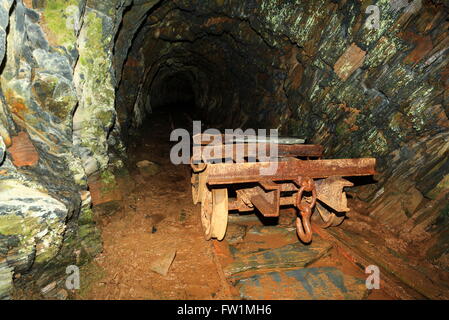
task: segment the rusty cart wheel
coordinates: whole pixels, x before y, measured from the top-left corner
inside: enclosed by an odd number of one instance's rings
[[[199,193],[198,189],[199,185],[199,175],[195,173],[193,173],[191,179],[192,200],[194,205],[196,205],[199,201]]]
[[[199,190],[199,186],[200,174],[198,173],[193,173],[192,175],[191,184],[192,192],[192,196],[193,204],[195,204],[195,205],[200,202],[201,202],[201,196]]]
[[[212,237],[213,237],[220,241],[224,239],[226,233],[228,221],[228,191],[226,187],[222,189],[214,189],[212,192],[212,200],[213,206],[212,221],[211,226],[212,224]]]
[[[322,228],[326,228],[339,226],[344,220],[345,219],[345,215],[343,214],[339,216],[333,212],[330,211],[318,202],[316,204],[316,208],[323,222]]]
[[[194,173],[193,172],[191,181],[192,187],[192,196],[193,204],[201,203],[202,201],[202,197],[205,189],[207,189],[205,182],[205,177],[204,172],[199,172],[201,173]]]
[[[228,193],[226,188],[222,189],[214,189],[211,191],[205,188],[202,196],[201,217],[202,224],[206,241],[215,238],[220,241],[223,240],[226,233],[228,218]]]
[[[211,227],[212,213],[212,192],[207,189],[205,189],[202,195],[201,206],[201,220],[205,237],[206,240],[210,240],[212,237]]]

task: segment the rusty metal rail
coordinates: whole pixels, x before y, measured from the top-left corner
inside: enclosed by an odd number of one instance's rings
[[[234,161],[237,161],[237,154],[242,157],[258,159],[259,153],[269,157],[272,145],[268,143],[250,143],[248,144],[230,144],[220,145],[198,146],[193,148],[193,156],[192,160],[196,163],[201,161],[206,163],[214,159],[223,159],[230,155]],[[277,149],[277,156],[282,157],[312,157],[319,158],[323,156],[323,147],[320,145],[274,145]]]
[[[337,176],[347,177],[352,176],[367,176],[376,174],[375,167],[376,163],[376,159],[372,158],[362,158],[360,159],[305,160],[293,159],[289,159],[289,161],[281,161],[277,163],[277,167],[276,174],[267,176],[260,176],[261,168],[267,169],[272,164],[268,162],[262,163],[220,163],[209,166],[207,184],[212,185],[259,182],[260,180],[283,181],[295,180],[300,176],[304,176],[316,179]]]

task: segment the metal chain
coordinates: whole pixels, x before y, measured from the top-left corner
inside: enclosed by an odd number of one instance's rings
[[[297,194],[296,201],[296,206],[300,212],[300,217],[298,216],[296,220],[296,226],[298,237],[305,243],[311,243],[313,235],[311,227],[311,218],[317,199],[316,187],[314,182],[312,178],[306,177],[299,177],[295,182],[300,188]],[[310,203],[306,202],[302,202],[304,192],[308,192],[312,193],[312,200]]]

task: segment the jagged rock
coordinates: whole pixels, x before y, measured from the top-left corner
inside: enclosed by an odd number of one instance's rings
[[[229,223],[226,232],[226,241],[230,243],[231,244],[236,243],[242,241],[246,234],[247,226],[237,224],[233,223]]]
[[[0,166],[3,163],[5,156],[6,147],[2,137],[0,135]]]
[[[139,169],[140,173],[144,176],[148,177],[149,176],[153,176],[160,172],[160,166],[157,164],[148,160],[142,160],[144,161],[139,161],[136,165]]]
[[[11,298],[10,294],[12,293],[13,285],[13,268],[7,266],[3,263],[1,263],[0,266],[0,299],[7,299]]]
[[[449,169],[447,142],[449,128],[447,82],[447,3],[442,1],[425,2],[419,9],[392,10],[387,1],[377,3],[382,11],[382,32],[366,29],[363,22],[366,18],[363,5],[354,0],[344,2],[306,1],[294,4],[290,1],[243,1],[225,5],[223,1],[132,1],[128,0],[94,1],[77,0],[27,1],[0,0],[0,59],[2,63],[0,101],[0,135],[7,148],[20,131],[26,132],[39,157],[36,166],[15,168],[4,146],[0,144],[0,182],[14,180],[34,191],[46,193],[67,209],[67,220],[62,223],[67,229],[65,259],[71,260],[73,249],[80,244],[77,216],[89,207],[89,198],[79,196],[88,189],[87,178],[112,166],[123,167],[124,146],[121,139],[140,125],[147,114],[166,101],[176,102],[188,94],[197,106],[198,114],[215,127],[279,128],[282,134],[307,137],[310,142],[324,144],[327,157],[349,157],[372,156],[378,158],[380,179],[376,185],[360,190],[360,196],[371,204],[371,215],[396,227],[401,234],[407,234],[406,230],[421,231],[437,242],[442,241],[441,229],[447,228],[446,209]],[[30,245],[13,236],[0,240],[14,246],[8,256],[20,256],[20,265],[31,265],[34,257],[21,254],[28,251]],[[430,252],[432,259],[445,261],[445,248],[437,244]],[[81,233],[96,232],[90,224]],[[57,251],[58,242],[51,242],[52,251]]]
[[[7,259],[0,263],[0,269],[6,268],[10,268],[16,272],[28,271],[33,264],[43,264],[49,261],[56,256],[62,244],[64,233],[66,227],[65,223],[68,213],[68,208],[62,203],[44,192],[33,189],[24,185],[18,181],[12,180],[3,180],[0,184],[0,237],[5,237],[8,242],[7,251],[5,252]],[[1,297],[8,293],[0,292]]]
[[[159,274],[163,276],[167,275],[172,264],[176,256],[176,249],[169,249],[169,250],[161,248],[162,252],[156,259],[152,261],[149,265],[150,270]]]

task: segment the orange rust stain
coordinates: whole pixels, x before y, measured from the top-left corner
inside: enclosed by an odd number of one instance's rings
[[[401,34],[401,38],[407,41],[411,41],[415,44],[415,48],[408,54],[404,60],[405,63],[410,64],[415,64],[422,60],[433,48],[432,40],[430,36],[423,36],[416,34],[412,32],[405,32]]]
[[[210,27],[212,25],[224,23],[226,22],[230,22],[232,19],[224,17],[212,17],[214,18],[210,18],[205,22],[204,26],[206,27]]]
[[[88,181],[89,190],[91,194],[92,202],[94,205],[98,205],[110,202],[119,201],[123,200],[121,192],[116,184],[112,185],[106,185],[97,174],[89,178]]]
[[[141,65],[140,61],[131,57],[129,57],[126,62],[125,65],[127,67],[137,67],[141,66]]]
[[[366,56],[366,52],[360,48],[354,43],[352,43],[337,61],[334,66],[334,71],[338,76],[341,80],[346,81],[352,74],[356,70],[362,66]]]
[[[11,137],[10,139],[9,135],[5,136],[2,137],[4,141],[6,147],[10,147],[12,144]]]
[[[449,120],[446,114],[442,109],[441,111],[437,116],[437,125],[444,127],[449,127]]]
[[[23,4],[28,8],[32,9],[33,8],[32,1],[33,0],[23,0]]]
[[[343,111],[345,112],[349,112],[353,114],[358,114],[356,115],[360,114],[361,111],[355,108],[349,107],[348,107],[346,103],[342,103],[342,104],[335,105]]]
[[[5,97],[8,105],[11,111],[11,112],[23,119],[23,113],[27,112],[28,109],[25,104],[22,98],[16,96],[14,92],[10,89],[9,88],[6,92]]]
[[[33,166],[37,164],[39,160],[39,156],[27,133],[22,131],[17,136],[12,138],[12,146],[8,150],[11,154],[13,163],[16,167]]]
[[[294,90],[298,89],[302,82],[302,81],[304,70],[303,66],[300,64],[294,67],[293,74],[291,85],[292,89]]]
[[[349,117],[348,118],[343,120],[348,126],[350,131],[355,132],[353,131],[357,131],[361,128],[355,124],[358,115],[360,114],[361,110],[359,110],[355,108],[349,107],[344,103],[341,104],[335,105],[344,112],[346,112],[350,113]]]

